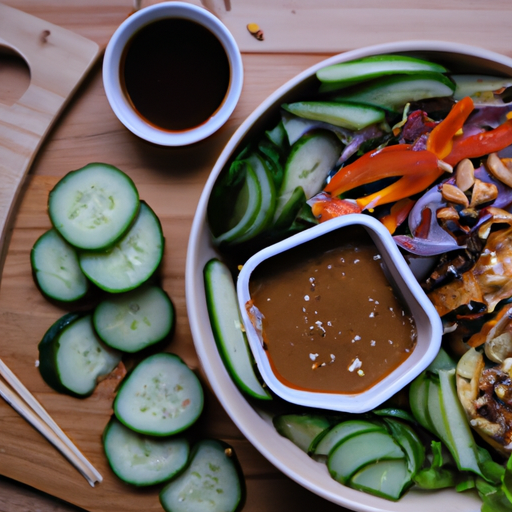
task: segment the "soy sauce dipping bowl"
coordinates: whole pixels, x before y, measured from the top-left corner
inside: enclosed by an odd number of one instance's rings
[[[243,266],[238,276],[237,291],[241,315],[251,350],[263,379],[271,390],[286,401],[303,406],[353,413],[363,413],[377,407],[413,380],[432,362],[440,348],[442,335],[442,323],[434,307],[422,289],[387,229],[375,218],[362,214],[350,214],[327,221],[265,248],[253,255]],[[334,233],[350,226],[362,227],[369,235],[379,252],[386,277],[403,305],[406,305],[415,322],[417,335],[415,346],[408,358],[389,374],[364,391],[355,393],[345,393],[310,391],[288,386],[277,376],[271,364],[268,353],[262,342],[260,334],[252,322],[246,306],[252,299],[250,288],[251,278],[259,267],[277,255],[283,254],[330,233]],[[339,302],[352,299],[343,295],[343,289],[340,289]],[[340,241],[343,235],[341,230]]]
[[[317,462],[291,442],[279,435],[272,423],[273,415],[299,407],[285,402],[274,405],[248,399],[236,386],[226,370],[216,345],[208,317],[203,274],[204,265],[213,257],[221,257],[212,241],[207,221],[207,205],[213,187],[220,173],[250,141],[278,122],[280,104],[300,100],[315,89],[315,71],[328,65],[374,55],[394,53],[427,59],[446,65],[453,73],[486,74],[512,77],[512,58],[479,47],[442,41],[401,41],[362,48],[335,55],[305,70],[275,91],[250,114],[229,140],[212,170],[198,203],[189,238],[185,278],[187,310],[192,335],[202,370],[219,401],[240,431],[265,458],[286,475],[310,491],[340,506],[359,512],[428,512],[434,510],[457,510],[461,512],[474,512],[481,509],[481,501],[475,493],[462,493],[449,489],[427,494],[413,487],[396,503],[343,486],[330,477],[326,466]]]
[[[234,111],[241,94],[243,83],[243,62],[236,41],[225,25],[215,16],[204,8],[186,2],[170,1],[148,6],[131,15],[117,28],[106,47],[102,70],[104,89],[109,103],[114,113],[124,126],[140,138],[156,145],[172,147],[190,145],[209,137],[223,126]],[[220,45],[224,51],[228,66],[228,83],[224,97],[214,112],[205,114],[201,122],[182,129],[175,128],[171,129],[156,124],[142,114],[129,96],[123,77],[126,52],[139,33],[146,28],[152,29],[156,23],[166,20],[182,21],[198,25],[210,33]],[[204,94],[208,94],[208,88],[215,89],[213,81],[221,77],[206,76],[203,70],[197,69],[197,81],[204,89]],[[155,80],[166,84],[172,75],[171,81],[185,79],[186,69],[180,68],[169,68],[170,75],[162,75]],[[172,53],[189,55],[186,50],[191,41],[186,41],[174,49]],[[149,99],[151,99],[151,90],[148,76],[144,76],[142,82],[146,81]],[[160,60],[159,68],[169,67],[169,58]],[[178,89],[182,91],[189,82],[185,81]],[[190,118],[195,119],[198,112],[192,112]],[[151,108],[158,111],[158,105],[154,104]],[[176,116],[187,117],[182,112]],[[191,102],[186,97],[186,105]],[[195,85],[190,90],[196,91]],[[148,54],[146,61],[152,56]],[[144,86],[138,83],[139,88]],[[194,55],[198,56],[196,49]]]

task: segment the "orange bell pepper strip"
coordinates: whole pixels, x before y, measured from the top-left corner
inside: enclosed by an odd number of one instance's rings
[[[409,198],[404,198],[393,205],[390,210],[390,213],[380,218],[381,223],[387,228],[390,234],[394,234],[398,226],[404,222],[411,210],[415,203],[416,202]]]
[[[315,199],[311,207],[313,215],[318,218],[320,223],[322,223],[328,220],[344,215],[361,212],[361,208],[356,203],[335,197],[333,197],[328,194],[319,194]]]
[[[500,151],[512,144],[512,119],[508,119],[503,123],[494,129],[466,137],[455,137],[453,141],[453,146],[451,151],[448,156],[444,158],[445,162],[453,167],[465,158],[476,158],[484,156],[488,154]]]
[[[457,133],[461,130],[468,117],[474,109],[474,105],[473,100],[469,97],[464,97],[454,105],[446,117],[438,124],[434,128],[429,134],[426,145],[426,149],[436,154],[439,159],[444,159],[451,152],[453,144],[453,139]]]
[[[341,169],[334,175],[324,190],[336,196],[359,186],[374,182],[384,178],[409,175],[431,174],[438,176],[438,157],[430,151],[424,150],[414,151],[411,145],[405,144],[399,144],[368,152],[352,163]]]
[[[357,199],[356,202],[363,210],[397,201],[423,191],[438,179],[445,171],[444,169],[437,167],[435,171],[419,174],[411,174],[402,176],[399,180],[377,192],[361,198]]]

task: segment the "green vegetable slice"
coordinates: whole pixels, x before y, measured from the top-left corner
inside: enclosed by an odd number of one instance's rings
[[[405,460],[404,453],[400,447],[395,441],[391,435],[384,431],[374,431],[370,432],[362,432],[348,438],[336,446],[330,453],[327,464],[329,472],[334,479],[342,484],[346,484],[357,471],[370,463],[378,461],[397,459]]]
[[[328,429],[332,424],[332,420],[322,415],[308,414],[281,414],[273,417],[273,424],[279,434],[288,439],[305,452],[309,452],[312,443],[319,434]]]
[[[105,429],[103,435],[103,444],[105,453],[110,466],[116,475],[125,482],[137,486],[146,486],[158,484],[169,480],[183,469],[188,462],[189,452],[189,442],[183,436],[162,437],[146,436],[133,431],[125,426],[116,419],[112,418]]]
[[[204,274],[205,292],[209,316],[214,337],[219,351],[227,370],[234,381],[243,392],[255,398],[265,400],[271,399],[269,392],[263,388],[255,373],[254,363],[242,325],[237,299],[235,285],[228,267],[218,259],[212,259],[205,265]]]
[[[398,500],[406,489],[412,484],[412,481],[405,460],[400,459],[398,460],[384,460],[372,463],[359,470],[352,478],[349,483],[350,487],[394,501]]]
[[[139,207],[139,197],[138,192],[132,180],[124,173],[112,165],[101,163],[92,163],[82,168],[70,172],[59,181],[49,195],[48,210],[53,225],[70,244],[82,249],[93,250],[105,249],[119,240],[127,230],[137,214]]]
[[[354,88],[349,91],[342,91],[341,95],[336,97],[336,101],[351,102],[358,104],[364,104],[396,112],[400,112],[407,103],[431,98],[452,96],[456,86],[445,76],[438,73],[420,73],[422,74],[385,77]]]
[[[121,353],[103,345],[94,330],[91,314],[75,313],[68,313],[55,322],[47,331],[38,346],[39,352],[39,370],[45,382],[57,391],[79,397],[89,396],[94,390],[100,377],[107,375],[117,366],[121,359]]]
[[[272,176],[267,166],[260,155],[253,153],[247,158],[247,162],[253,169],[257,177],[261,193],[261,202],[257,213],[252,222],[244,232],[234,239],[234,242],[238,244],[253,238],[266,228],[270,221],[272,220],[276,205],[276,195],[274,183]]]
[[[164,239],[160,221],[151,208],[145,203],[141,201],[139,214],[128,232],[108,252],[90,251],[80,253],[79,260],[81,268],[85,275],[100,288],[108,292],[117,293],[132,290],[147,281],[153,274],[162,260],[164,248]]]
[[[218,245],[235,241],[251,227],[259,212],[262,201],[262,193],[261,186],[256,173],[248,162],[237,162],[237,172],[242,174],[242,178],[238,178],[236,185],[228,184],[222,179],[215,184],[208,207],[208,220],[214,236],[214,242]]]
[[[126,352],[133,353],[155,344],[167,337],[173,329],[175,316],[173,305],[168,295],[160,287],[152,285],[146,285],[126,293],[110,295],[98,304],[93,313],[93,320],[96,331],[102,340],[110,347]]]
[[[336,136],[329,131],[321,130],[303,135],[293,146],[285,166],[283,182],[278,194],[277,204],[274,216],[274,222],[279,221],[280,226],[283,220],[282,216],[289,200],[297,193],[296,188],[300,187],[307,199],[318,193],[322,188],[329,173],[333,168],[341,153],[341,144]]]
[[[447,71],[444,66],[421,59],[407,56],[393,55],[377,55],[327,66],[319,70],[316,75],[319,80],[326,83],[330,83],[334,82],[338,85],[347,85],[356,83],[388,74],[398,74],[415,73],[421,71],[429,71],[443,73]]]
[[[332,429],[328,430],[322,438],[318,440],[317,444],[311,448],[313,448],[312,452],[316,458],[323,456],[327,457],[336,446],[350,437],[365,432],[381,431],[386,432],[383,426],[377,423],[364,420],[353,419],[344,421],[334,426]]]
[[[81,270],[79,264],[76,249],[63,239],[55,229],[50,229],[39,238],[34,245],[31,252],[31,263],[35,278],[39,287],[43,294],[52,299],[65,302],[71,302],[83,298],[89,289],[90,283]]]
[[[281,105],[283,109],[297,116],[307,119],[329,123],[336,126],[356,131],[364,128],[370,125],[382,122],[385,118],[385,112],[381,109],[370,105],[362,104],[357,104],[355,100],[350,102],[341,100],[339,101],[304,101]]]
[[[137,432],[148,435],[163,436],[172,435],[180,432],[191,426],[198,418],[202,411],[204,399],[203,390],[199,380],[192,370],[176,355],[166,353],[159,353],[142,360],[123,382],[114,401],[114,412],[117,418],[127,427]]]
[[[243,475],[233,448],[222,441],[207,439],[197,443],[192,450],[190,463],[185,470],[162,489],[159,496],[161,504],[166,512],[235,512],[242,509],[246,493]]]

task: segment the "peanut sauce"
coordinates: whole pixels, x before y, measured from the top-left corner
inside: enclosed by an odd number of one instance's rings
[[[251,305],[257,308],[263,317],[262,335],[270,362],[277,377],[288,386],[313,391],[344,393],[359,393],[373,386],[405,361],[413,351],[417,335],[414,319],[399,300],[384,273],[382,260],[377,248],[363,227],[349,227],[323,236],[266,260],[255,269],[250,280]]]

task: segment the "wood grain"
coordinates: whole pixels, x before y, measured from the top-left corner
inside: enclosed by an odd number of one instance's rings
[[[197,201],[210,171],[227,140],[251,111],[273,91],[295,75],[333,53],[379,42],[411,38],[456,40],[468,44],[477,44],[512,56],[511,31],[512,5],[506,0],[491,0],[485,3],[468,0],[425,1],[388,0],[385,4],[376,0],[347,0],[340,9],[338,0],[229,0],[209,0],[209,7],[229,25],[243,51],[245,79],[242,97],[231,119],[217,134],[189,148],[160,148],[141,141],[126,130],[115,117],[106,100],[101,81],[101,61],[94,66],[49,133],[32,164],[25,183],[5,263],[0,291],[0,356],[35,395],[106,479],[94,489],[33,429],[7,405],[0,401],[0,487],[0,512],[40,511],[45,512],[77,512],[79,508],[94,512],[116,510],[161,510],[155,489],[138,491],[121,484],[110,472],[101,448],[101,433],[111,413],[111,405],[117,383],[115,378],[103,382],[91,398],[80,400],[56,394],[44,384],[36,368],[37,344],[50,324],[66,311],[62,307],[49,303],[38,293],[30,274],[29,252],[37,237],[50,227],[46,211],[47,193],[62,175],[93,161],[106,161],[121,168],[134,179],[142,195],[160,216],[166,238],[166,249],[161,282],[177,307],[177,330],[167,349],[181,355],[191,367],[200,372],[188,324],[184,293],[184,277],[187,241]],[[212,435],[234,444],[246,476],[248,497],[244,512],[293,510],[297,512],[320,510],[327,512],[342,509],[312,494],[281,474],[244,438],[212,394],[208,394],[205,414],[196,428],[197,435]],[[5,3],[75,32],[104,47],[113,32],[134,7],[131,0],[6,0]],[[246,23],[258,22],[265,32],[265,40],[259,43],[246,30]],[[25,72],[14,68],[14,90],[26,86]],[[143,6],[157,1],[143,0]]]
[[[8,245],[12,221],[22,183],[41,143],[68,100],[74,92],[99,55],[99,46],[94,42],[65,29],[6,5],[0,4],[0,44],[24,58],[30,69],[30,83],[23,95],[11,104],[6,105],[0,104],[0,172],[2,176],[3,185],[0,190],[0,269],[2,268]]]

